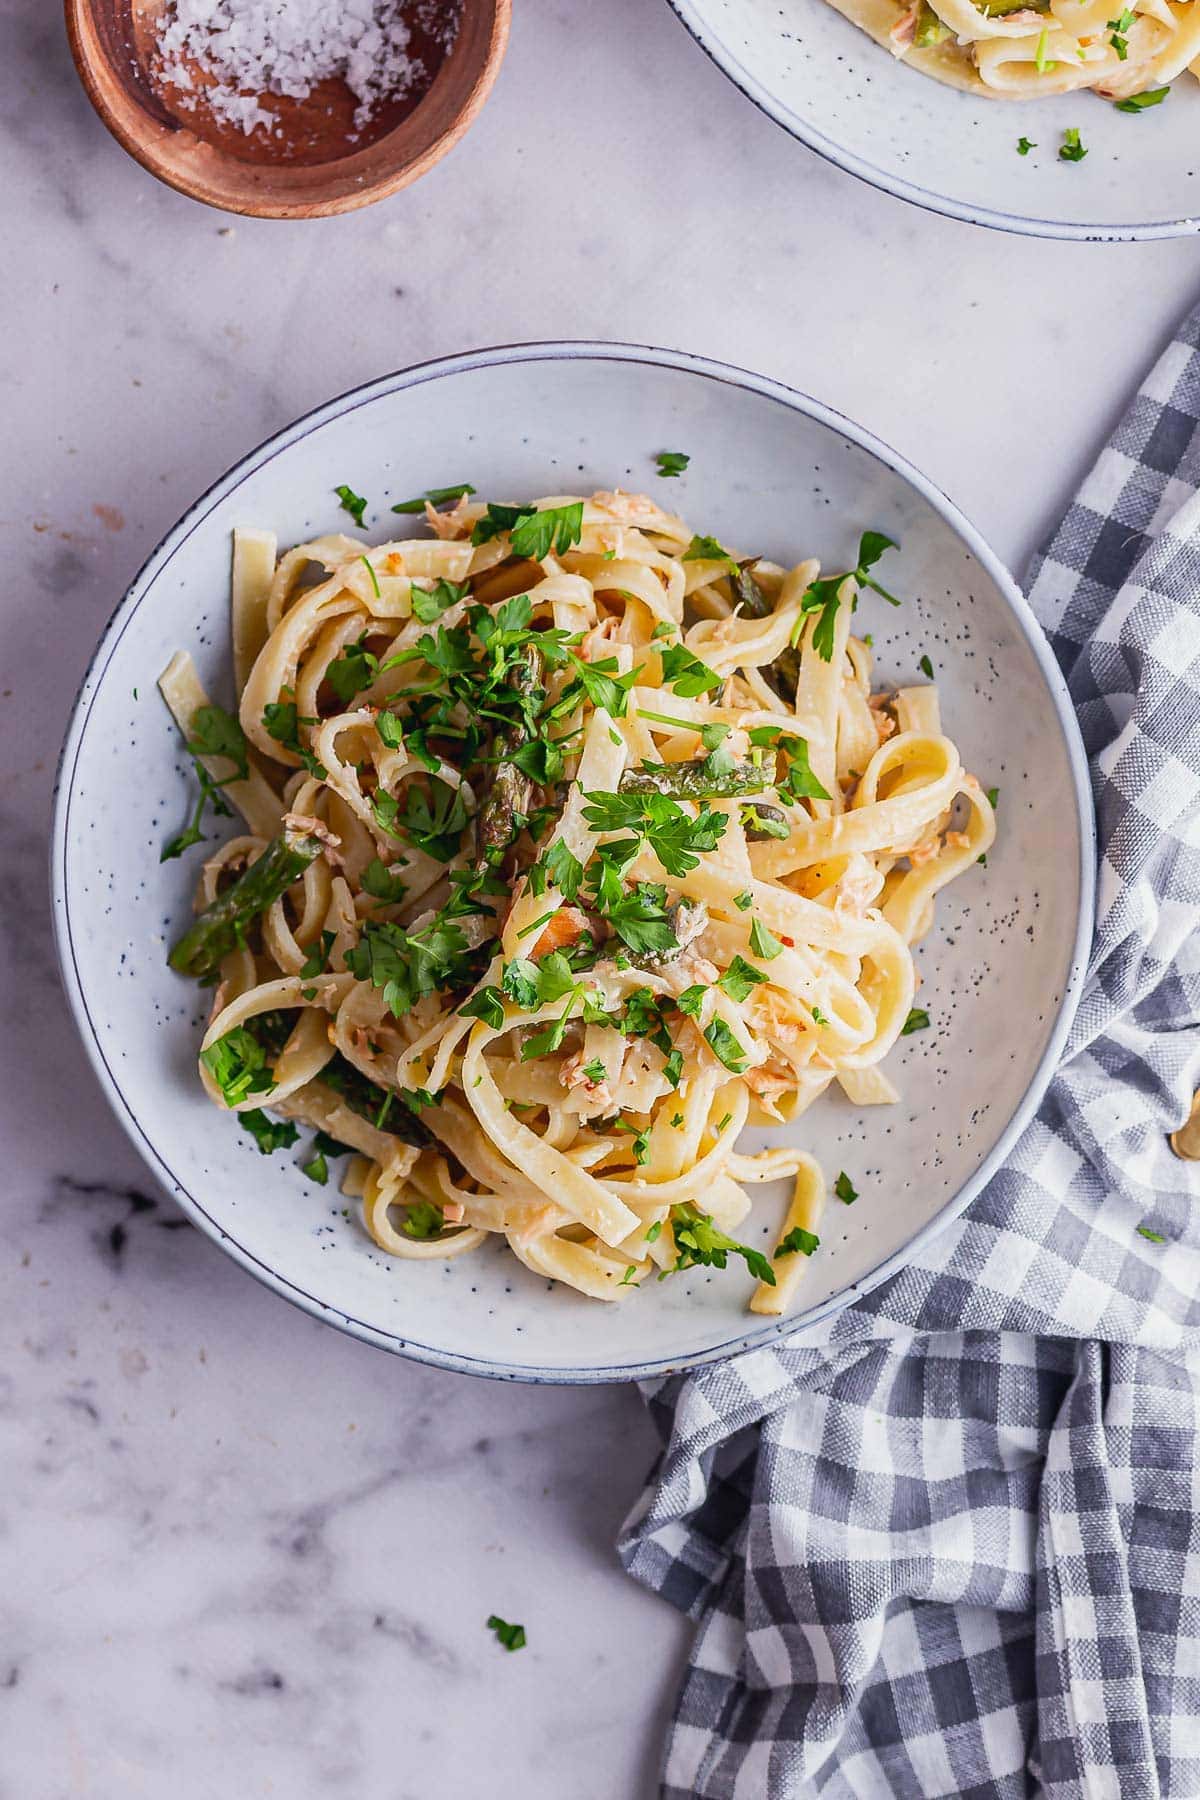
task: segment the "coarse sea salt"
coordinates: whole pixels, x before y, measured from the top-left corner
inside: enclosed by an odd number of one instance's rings
[[[358,101],[353,126],[360,131],[383,102],[402,98],[427,74],[420,59],[411,55],[411,18],[447,50],[457,30],[459,7],[427,0],[405,7],[401,0],[170,0],[157,33],[156,75],[176,88],[179,104],[194,107],[201,95],[214,114],[250,134],[260,126],[270,133],[278,129],[275,113],[261,102],[264,94],[306,99],[315,84],[331,77],[341,77]],[[192,70],[197,65],[214,79],[199,84]]]

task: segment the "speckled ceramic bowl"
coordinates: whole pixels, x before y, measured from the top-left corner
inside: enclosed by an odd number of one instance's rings
[[[53,845],[53,900],[64,979],[88,1052],[119,1117],[164,1187],[244,1266],[289,1299],[368,1341],[448,1367],[514,1378],[578,1382],[630,1378],[727,1355],[836,1308],[892,1273],[979,1190],[1033,1112],[1065,1037],[1091,926],[1093,845],[1086,769],[1068,699],[1041,634],[1007,573],[945,497],[876,440],[823,406],[765,379],[676,353],[606,345],[543,345],[483,351],[397,374],[331,402],[249,455],[196,504],[155,551],[115,614],[85,680],[63,750]],[[271,526],[284,544],[346,526],[332,489],[345,480],[369,498],[369,536],[386,537],[389,500],[460,479],[502,498],[611,485],[652,489],[702,530],[786,561],[811,553],[845,567],[865,526],[899,539],[887,576],[905,602],[897,612],[869,597],[860,616],[874,635],[882,679],[910,680],[926,653],[938,671],[948,728],[983,781],[1000,785],[1001,834],[987,871],[950,889],[918,960],[932,1028],[902,1041],[889,1065],[905,1096],[900,1106],[858,1112],[828,1096],[795,1128],[831,1171],[846,1168],[862,1196],[853,1207],[830,1206],[797,1314],[780,1325],[746,1313],[751,1282],[740,1267],[675,1276],[610,1307],[546,1285],[497,1245],[449,1264],[398,1262],[379,1253],[336,1193],[302,1177],[298,1151],[266,1157],[203,1097],[194,1067],[206,997],[165,968],[165,948],[189,913],[196,861],[158,863],[161,843],[183,820],[192,788],[176,732],[155,689],[156,676],[177,647],[189,649],[214,696],[231,701],[227,604],[230,531],[237,524]],[[744,1235],[764,1245],[779,1227],[781,1196],[763,1191]],[[691,454],[687,475],[666,485],[655,476],[653,453],[667,446]]]
[[[966,221],[1026,234],[1099,241],[1174,237],[1200,231],[1200,86],[1185,74],[1166,103],[1138,114],[1122,114],[1094,95],[1076,94],[1036,101],[994,100],[958,92],[903,65],[823,0],[669,0],[678,17],[723,71],[766,113],[809,147],[850,173],[913,203]],[[1078,128],[1088,153],[1080,162],[1061,162],[1056,154],[1069,127]],[[1037,145],[1026,156],[1016,153],[1022,135]]]

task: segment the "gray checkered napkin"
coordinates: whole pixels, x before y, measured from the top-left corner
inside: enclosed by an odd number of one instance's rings
[[[1175,1159],[1165,1136],[1185,1119],[1200,1065],[1200,312],[1160,359],[1032,574],[1030,597],[1068,680],[1090,759],[1101,841],[1097,923],[1087,984],[1062,1065],[1033,1124],[978,1201],[901,1274],[834,1320],[779,1345],[647,1389],[665,1449],[619,1545],[628,1571],[696,1620],[697,1632],[665,1749],[663,1800],[792,1800],[893,1795],[983,1800],[1200,1798],[1200,1166]]]

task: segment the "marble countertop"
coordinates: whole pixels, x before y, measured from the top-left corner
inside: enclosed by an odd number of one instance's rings
[[[637,1393],[501,1387],[411,1366],[337,1336],[254,1284],[159,1198],[98,1093],[59,996],[46,903],[45,844],[55,756],[74,690],[102,624],[146,553],[187,504],[247,448],[324,398],[399,365],[482,343],[553,336],[622,338],[684,347],[778,375],[865,422],[941,482],[1017,570],[1056,515],[1170,324],[1200,292],[1196,242],[1077,247],[994,235],[912,210],[829,168],[753,110],[691,43],[661,0],[522,0],[498,89],[467,141],[415,189],[347,219],[290,224],[227,220],[156,185],[109,140],[77,87],[56,7],[0,0],[0,127],[7,264],[0,363],[4,432],[0,840],[0,1137],[5,1145],[0,1381],[0,1800],[190,1800],[354,1794],[358,1800],[651,1800],[659,1737],[687,1637],[682,1621],[623,1577],[610,1546],[655,1449]],[[485,1633],[490,1611],[526,1623],[530,1647],[507,1657]]]

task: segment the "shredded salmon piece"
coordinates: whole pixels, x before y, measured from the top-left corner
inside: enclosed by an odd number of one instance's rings
[[[444,1222],[451,1223],[461,1223],[465,1218],[465,1207],[461,1201],[446,1201],[442,1207]]]
[[[391,575],[400,576],[405,572],[405,562],[402,553],[393,551],[389,553],[385,560],[385,571]]]
[[[592,504],[609,513],[620,522],[628,524],[648,522],[666,517],[654,501],[644,494],[631,494],[618,489],[613,491],[601,490],[592,495]]]
[[[875,711],[873,716],[877,736],[881,744],[897,731],[895,720],[888,714],[882,711]]]
[[[589,927],[589,922],[585,913],[573,906],[563,906],[555,912],[536,941],[531,954],[536,958],[575,944]]]
[[[427,523],[438,538],[444,540],[456,539],[464,535],[468,527],[469,498],[463,493],[451,509],[441,512],[428,500],[425,504],[425,515]]]
[[[907,852],[909,860],[914,868],[923,866],[936,858],[940,849],[940,843],[936,840],[915,846]]]
[[[913,44],[919,8],[914,5],[898,19],[889,32],[889,39],[894,54],[901,55]]]
[[[968,849],[970,845],[970,840],[967,833],[960,831],[951,831],[946,833],[945,840],[946,845],[958,849]]]

